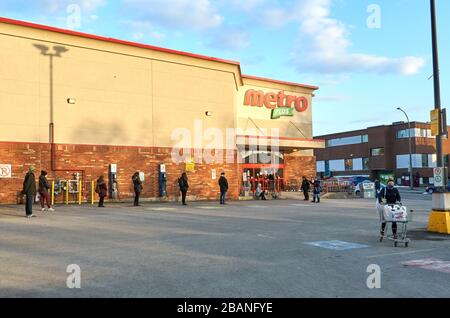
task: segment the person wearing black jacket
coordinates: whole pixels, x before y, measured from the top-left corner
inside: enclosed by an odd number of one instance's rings
[[[225,176],[225,175],[224,171],[221,175],[221,176],[219,179],[220,195],[220,204],[224,205],[226,204],[225,202],[226,194],[228,190],[228,182]]]
[[[386,204],[390,205],[394,205],[398,203],[401,203],[401,197],[398,189],[396,188],[393,180],[389,180],[387,187],[380,191],[379,198],[378,198],[380,203],[383,203],[383,199],[386,199]],[[392,231],[395,239],[397,236],[397,223],[393,221],[392,226]],[[386,222],[382,223],[381,231],[380,235],[384,236],[386,226]]]
[[[381,189],[381,184],[379,180],[377,179],[375,179],[375,190],[376,198],[378,199]]]
[[[46,171],[42,170],[40,175],[39,178],[39,183],[38,192],[40,196],[40,201],[42,209],[42,211],[49,211],[53,212],[55,210],[51,207],[49,191],[50,185],[46,177],[48,173]],[[47,206],[47,208],[45,208],[45,203]]]
[[[187,174],[184,172],[178,181],[180,190],[182,194],[182,202],[183,206],[187,206],[186,201],[187,192],[189,188],[188,179]]]
[[[303,200],[305,201],[309,201],[309,195],[310,185],[310,181],[304,176],[303,176],[301,188],[304,194],[305,199]]]
[[[139,172],[136,172],[133,176],[132,178],[135,195],[134,204],[134,206],[140,206],[139,203],[139,201],[140,195],[143,189],[142,182],[140,178]]]
[[[36,184],[34,172],[35,172],[35,168],[34,166],[30,166],[29,171],[26,175],[23,183],[23,187],[22,194],[26,195],[26,216],[29,218],[35,217],[32,210],[36,194]]]
[[[321,185],[321,181],[316,178],[313,182],[309,182],[313,185],[313,203],[320,203]]]
[[[100,198],[98,207],[105,207],[104,204],[104,200],[107,195],[108,189],[103,175],[102,175],[97,179],[96,191],[98,194]]]

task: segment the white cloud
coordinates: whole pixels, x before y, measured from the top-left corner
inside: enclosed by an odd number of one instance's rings
[[[217,13],[215,9],[212,5],[209,0],[153,0],[149,2],[148,0],[123,0],[124,5],[129,9],[138,12],[142,21],[148,21],[153,24],[157,24],[166,27],[184,27],[199,30],[214,28],[220,26],[223,21],[223,17]]]
[[[161,32],[155,30],[155,27],[149,22],[135,21],[130,20],[122,22],[134,32],[131,36],[133,39],[138,41],[143,39],[147,36],[149,36],[155,39],[159,40],[165,38],[165,34]]]
[[[42,8],[47,11],[53,13],[60,11],[65,11],[68,6],[74,4],[79,5],[83,13],[84,12],[92,12],[96,10],[100,7],[105,5],[107,2],[107,0],[38,0],[38,4],[40,8]]]
[[[248,12],[262,5],[267,1],[265,0],[231,0],[232,7],[233,6],[237,8]],[[229,1],[230,0],[225,1],[228,3]]]
[[[410,56],[395,58],[362,53],[353,53],[349,50],[351,45],[349,28],[343,23],[331,17],[331,10],[332,0],[300,0],[296,7],[282,9],[278,8],[266,9],[263,13],[269,26],[274,27],[281,27],[294,22],[300,25],[299,43],[292,55],[292,59],[301,72],[318,72],[328,74],[359,72],[366,72],[383,74],[392,73],[407,75],[415,75],[425,66],[425,58]]]

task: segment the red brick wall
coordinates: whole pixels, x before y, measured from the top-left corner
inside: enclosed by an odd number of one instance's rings
[[[131,177],[135,171],[145,171],[144,189],[141,198],[153,199],[158,197],[158,173],[160,164],[165,163],[168,180],[167,189],[169,200],[177,199],[179,195],[177,180],[185,168],[185,164],[177,164],[172,162],[170,148],[130,147],[116,146],[70,145],[56,145],[56,168],[61,171],[51,172],[50,144],[28,143],[18,143],[0,142],[0,164],[12,164],[12,179],[0,179],[0,203],[17,203],[17,192],[22,189],[23,178],[31,164],[36,166],[36,180],[42,170],[47,170],[49,180],[58,179],[73,179],[73,172],[64,171],[76,169],[84,170],[86,181],[96,180],[101,173],[108,179],[109,164],[114,163],[118,165],[119,199],[129,199],[133,197],[133,191]],[[217,182],[221,172],[225,170],[230,186],[229,198],[237,199],[239,190],[239,170],[235,160],[227,160],[232,163],[214,164],[195,164],[195,172],[188,172],[190,187],[188,195],[193,196],[198,200],[212,200],[218,199],[219,195]],[[217,179],[212,181],[211,172],[212,168],[217,170]],[[83,196],[84,201],[89,193]],[[61,200],[62,196],[56,199]]]
[[[293,156],[285,155],[285,176],[286,182],[291,183],[297,183],[301,182],[303,176],[305,176],[310,180],[316,176],[316,158],[312,156]]]

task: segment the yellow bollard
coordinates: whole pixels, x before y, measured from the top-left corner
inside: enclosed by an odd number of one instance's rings
[[[80,180],[78,184],[79,185],[78,194],[78,204],[81,205],[82,203],[82,183]]]
[[[95,199],[95,183],[96,182],[92,181],[91,186],[91,203],[94,207],[95,201],[94,203]]]
[[[66,205],[69,205],[69,184],[67,180],[66,183]]]
[[[52,207],[54,206],[55,198],[54,191],[55,193],[55,181],[52,181],[51,192],[51,203]]]

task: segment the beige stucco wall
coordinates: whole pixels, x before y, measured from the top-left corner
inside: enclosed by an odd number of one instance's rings
[[[0,141],[48,142],[50,117],[50,58],[39,53],[36,44],[52,48],[56,45],[65,47],[68,51],[54,58],[53,82],[55,141],[59,143],[170,147],[177,141],[171,141],[171,133],[178,128],[193,128],[194,120],[202,120],[204,129],[213,128],[224,129],[235,127],[234,107],[240,82],[239,66],[235,65],[145,49],[8,24],[0,23],[0,126]],[[67,103],[67,98],[75,98],[77,102],[73,105]],[[213,112],[214,116],[206,117],[205,111]]]

